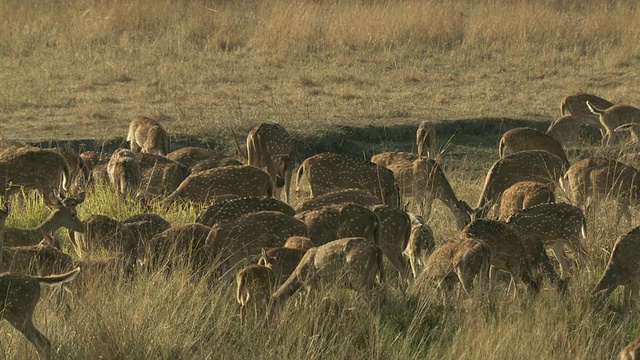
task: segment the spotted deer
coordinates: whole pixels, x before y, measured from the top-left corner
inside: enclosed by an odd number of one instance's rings
[[[295,153],[293,139],[281,125],[270,123],[262,123],[251,130],[246,138],[248,165],[252,165],[266,170],[270,177],[275,199],[280,199],[279,187],[277,185],[277,178],[284,179],[285,202],[289,203],[291,177],[294,166],[294,157]]]
[[[312,282],[317,283],[320,277],[331,278],[334,284],[336,277],[356,289],[373,289],[375,285],[375,280],[378,275],[383,282],[384,276],[382,253],[381,249],[369,239],[359,237],[334,240],[329,243],[308,250],[300,261],[293,272],[285,282],[273,295],[274,300],[281,301],[287,299],[303,285],[311,286]]]
[[[191,223],[172,227],[156,235],[145,244],[144,248],[138,250],[140,263],[149,270],[162,270],[168,274],[175,268],[181,266],[189,268],[192,272],[202,275],[207,269],[209,264],[206,263],[207,253],[207,241],[211,228],[201,224]]]
[[[309,250],[295,249],[284,247],[276,247],[274,248],[263,248],[259,259],[258,264],[272,269],[276,280],[276,284],[280,285],[292,274],[304,255]]]
[[[5,320],[13,327],[24,335],[34,346],[41,360],[50,359],[51,355],[51,342],[33,325],[33,315],[40,296],[41,289],[40,284],[54,286],[69,282],[76,278],[80,271],[80,267],[76,269],[66,273],[58,275],[42,276],[32,276],[9,272],[0,274],[0,296],[2,300],[0,303],[0,316]]]
[[[156,214],[150,213],[143,213],[141,214],[137,214],[120,221],[120,224],[129,230],[137,240],[138,246],[144,246],[156,235],[165,231],[171,227],[170,223],[162,217]]]
[[[0,188],[5,190],[7,196],[19,193],[22,190],[27,191],[34,190],[39,191],[46,198],[56,191],[61,189],[68,190],[70,185],[71,178],[69,166],[64,157],[52,149],[43,149],[32,147],[23,147],[21,148],[11,148],[2,152],[0,156]]]
[[[564,176],[561,184],[564,190],[571,192],[574,202],[578,207],[586,208],[586,213],[590,213],[592,209],[592,204],[603,198],[614,198],[617,204],[615,214],[617,224],[623,216],[628,222],[632,221],[629,206],[637,204],[640,186],[640,173],[636,169],[615,160],[599,157],[589,157],[581,160],[573,164]]]
[[[507,219],[507,223],[516,227],[521,234],[526,234],[530,236],[535,236],[546,246],[551,248],[561,267],[563,277],[566,277],[570,268],[570,263],[565,253],[565,246],[572,250],[580,259],[587,260],[588,254],[581,241],[586,237],[586,220],[582,210],[580,208],[564,203],[545,203],[523,209],[512,215]]]
[[[620,352],[619,356],[619,360],[633,360],[640,359],[640,338],[638,338],[630,343]]]
[[[53,150],[57,152],[64,157],[69,167],[70,173],[70,177],[68,181],[70,191],[75,192],[79,191],[84,188],[90,179],[91,173],[89,168],[81,156],[74,151],[61,148],[54,148]]]
[[[411,270],[414,278],[417,278],[426,264],[426,260],[433,251],[435,247],[435,240],[433,230],[429,227],[421,216],[412,213],[408,213],[411,224],[411,231],[409,240],[403,251],[403,253],[408,260],[411,267]]]
[[[366,190],[358,189],[345,189],[327,193],[304,201],[295,210],[299,213],[329,205],[336,205],[350,203],[354,203],[363,206],[368,207],[381,204],[381,200]]]
[[[140,183],[140,189],[146,194],[154,196],[168,195],[175,191],[182,182],[190,175],[191,171],[188,167],[160,155],[145,153],[140,153],[135,155],[140,165],[141,176]]]
[[[640,259],[637,255],[640,250],[640,227],[636,227],[624,235],[618,237],[613,248],[607,265],[602,276],[597,284],[592,291],[592,295],[601,298],[607,297],[619,286],[624,286],[624,307],[628,312],[637,309],[638,292],[640,289]]]
[[[84,231],[84,227],[77,215],[76,207],[84,201],[85,197],[85,193],[81,193],[75,198],[67,197],[61,193],[57,196],[48,198],[45,203],[52,211],[45,220],[34,228],[25,228],[5,227],[3,233],[3,240],[4,246],[25,246],[36,245],[43,239],[46,234],[52,233],[58,229],[63,227],[75,231]]]
[[[194,147],[190,146],[188,147],[183,147],[172,152],[166,155],[168,159],[172,160],[191,168],[197,164],[203,161],[214,160],[220,160],[226,157],[224,155],[212,150],[199,147]]]
[[[385,204],[392,206],[400,207],[400,199],[399,190],[392,171],[383,166],[371,162],[359,160],[333,153],[321,153],[308,158],[299,167],[296,178],[296,190],[298,191],[303,176],[305,173],[310,185],[312,198],[337,190],[357,188],[365,190],[376,196]]]
[[[27,246],[5,247],[1,250],[0,272],[8,271],[31,275],[47,275],[58,274],[69,271],[74,268],[71,256],[63,252],[55,246],[55,241],[50,235],[45,235],[41,242],[36,245]]]
[[[582,121],[572,115],[565,115],[555,120],[550,124],[545,133],[556,140],[562,145],[565,146],[571,142],[575,137],[578,130],[583,123]]]
[[[545,150],[561,158],[565,168],[569,168],[570,164],[560,142],[541,131],[536,129],[524,127],[520,127],[509,130],[503,134],[499,142],[499,154],[500,158],[505,158],[507,151],[513,154],[521,151],[536,150]]]
[[[184,180],[173,193],[163,200],[163,202],[169,204],[179,199],[186,201],[190,201],[202,203],[206,203],[214,199],[221,201],[228,199],[251,196],[272,196],[272,190],[269,175],[263,171],[253,166],[245,165],[247,166],[227,166],[193,173]]]
[[[598,119],[598,116],[593,114],[587,106],[587,101],[601,109],[605,109],[614,105],[614,104],[602,98],[592,94],[580,93],[579,94],[571,95],[564,98],[561,102],[561,114],[564,116],[571,115],[579,121],[579,125],[584,124],[594,127],[600,130],[602,136],[604,137],[607,131]],[[573,129],[576,131],[577,127]]]
[[[298,250],[302,250],[306,251],[315,246],[311,239],[305,236],[293,236],[288,238],[283,246],[285,248]]]
[[[242,162],[234,158],[223,158],[221,159],[211,159],[203,160],[197,163],[191,167],[191,172],[193,173],[197,172],[225,166],[236,165],[244,165]]]
[[[141,185],[142,177],[140,164],[136,156],[132,151],[124,149],[117,149],[112,155],[107,165],[107,171],[110,184],[115,188],[117,192],[123,196],[127,195],[131,196],[135,195]]]
[[[416,204],[424,204],[424,209],[427,214],[431,214],[434,200],[438,199],[449,209],[456,220],[457,228],[461,229],[470,222],[470,215],[471,209],[466,202],[459,200],[452,188],[443,171],[435,160],[424,157],[418,157],[414,154],[399,152],[386,152],[372,156],[371,161],[392,170],[400,187],[401,194],[404,196],[413,196]]]
[[[169,135],[165,130],[156,120],[143,116],[137,116],[131,121],[127,137],[127,139],[130,143],[130,150],[134,152],[141,148],[143,153],[151,153],[166,156],[169,152]]]
[[[505,190],[502,194],[498,211],[498,220],[506,221],[508,217],[523,209],[531,207],[536,205],[555,202],[555,194],[553,190],[548,184],[532,181],[522,181],[516,183]]]
[[[294,215],[296,218],[304,222],[309,230],[309,237],[316,246],[322,245],[337,239],[349,237],[365,237],[371,239],[374,243],[379,244],[381,233],[381,227],[380,220],[374,212],[366,208],[356,204],[345,204],[341,205],[333,205],[327,206]]]
[[[254,313],[254,318],[258,319],[260,313],[268,313],[268,305],[275,286],[275,275],[271,268],[262,265],[252,264],[245,267],[238,272],[236,276],[236,300],[240,306],[240,317],[243,322],[247,315],[247,308],[253,307]]]
[[[99,185],[104,185],[109,183],[109,178],[107,170],[107,166],[109,161],[111,157],[111,154],[99,152],[91,151],[80,153],[80,157],[84,162],[89,171],[89,177],[86,185],[94,186]]]
[[[640,123],[640,109],[629,105],[615,105],[604,109],[600,108],[588,101],[586,103],[590,111],[595,115],[599,116],[599,120],[606,132],[602,141],[603,145],[609,145],[617,140],[617,133],[613,130],[623,125],[633,123]],[[636,126],[630,126],[625,129],[629,130],[632,138],[632,141],[637,142],[639,138]]]
[[[546,151],[537,150],[519,152],[505,157],[495,162],[491,167],[486,176],[482,192],[475,211],[477,217],[485,218],[495,203],[497,204],[503,192],[511,186],[520,181],[535,181],[555,186],[555,185],[566,169],[561,158]]]
[[[429,121],[422,121],[419,126],[416,133],[416,141],[418,158],[424,156],[428,158],[434,159],[437,154],[436,129],[434,123]]]
[[[240,217],[249,213],[261,211],[278,211],[291,216],[295,216],[295,210],[289,205],[281,201],[274,198],[263,196],[250,196],[246,197],[221,201],[203,208],[196,218],[195,222],[203,224],[208,226],[212,226],[219,222]]]

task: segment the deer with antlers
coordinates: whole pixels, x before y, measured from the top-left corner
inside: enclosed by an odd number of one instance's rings
[[[130,141],[130,149],[134,152],[141,148],[143,152],[156,154],[166,156],[169,152],[169,138],[168,134],[165,130],[156,120],[143,116],[137,116],[131,121],[127,137],[127,141]]]

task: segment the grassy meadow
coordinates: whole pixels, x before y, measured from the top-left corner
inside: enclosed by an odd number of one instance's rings
[[[497,158],[497,139],[505,129],[522,123],[543,129],[560,115],[559,102],[564,96],[579,92],[592,92],[612,101],[640,106],[639,78],[640,52],[640,5],[631,0],[456,0],[180,1],[0,0],[0,135],[5,139],[33,142],[57,140],[106,140],[124,138],[130,121],[136,114],[156,117],[176,140],[185,137],[203,140],[233,154],[232,128],[239,139],[259,122],[280,122],[296,139],[301,153],[312,153],[321,148],[341,149],[342,141],[352,141],[351,153],[368,155],[382,150],[412,150],[413,132],[421,120],[434,120],[447,130],[439,138],[445,172],[458,196],[475,205],[487,170]],[[82,290],[68,298],[71,314],[45,290],[34,321],[53,344],[54,359],[237,359],[260,358],[307,359],[610,359],[640,333],[639,315],[622,312],[622,291],[616,291],[602,307],[591,303],[587,295],[601,275],[616,237],[639,225],[637,209],[632,209],[632,224],[615,225],[613,202],[603,202],[588,220],[587,246],[592,264],[577,264],[571,276],[569,295],[560,297],[547,282],[538,297],[508,294],[506,284],[494,302],[489,303],[480,288],[468,297],[453,298],[446,306],[432,285],[417,282],[403,292],[395,270],[387,263],[388,282],[372,295],[331,287],[302,299],[296,296],[270,319],[240,324],[234,284],[227,281],[194,283],[180,270],[167,279],[160,274],[142,274],[131,281],[115,280],[107,274],[84,276]],[[97,188],[79,208],[80,218],[101,213],[119,219],[144,211],[136,202],[123,202],[108,189]],[[36,358],[36,353],[25,338],[5,322],[0,325],[0,359]],[[19,204],[14,200],[8,226],[36,226],[48,213],[40,201]],[[451,214],[438,202],[428,220],[439,244],[458,236]],[[156,210],[174,225],[192,222],[199,208],[191,207]],[[570,160],[589,154],[618,155],[620,149],[607,149],[579,141],[569,148]],[[292,199],[296,205],[308,194],[304,189]],[[56,234],[70,248],[65,230]],[[325,144],[314,141],[333,137],[339,140]],[[557,198],[567,200],[561,190]]]

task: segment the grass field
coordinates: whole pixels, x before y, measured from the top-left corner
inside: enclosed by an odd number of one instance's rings
[[[444,131],[439,139],[446,173],[457,195],[475,205],[486,171],[497,156],[496,140],[505,129],[525,123],[542,129],[560,115],[559,102],[565,95],[589,91],[617,103],[639,105],[640,7],[635,1],[575,0],[478,0],[190,1],[105,1],[71,0],[53,2],[0,0],[0,134],[3,138],[33,142],[56,140],[105,140],[124,137],[131,118],[140,114],[156,117],[177,140],[189,135],[232,153],[231,128],[240,138],[261,121],[279,122],[293,134],[302,155],[328,149],[366,155],[383,150],[412,150],[413,132],[421,120],[439,120]],[[53,343],[55,359],[233,359],[260,358],[312,359],[473,359],[611,359],[640,332],[637,314],[623,313],[620,290],[599,308],[586,296],[601,275],[616,237],[638,225],[638,210],[632,209],[633,224],[614,225],[613,204],[605,201],[589,222],[587,243],[592,265],[578,264],[571,278],[569,294],[563,299],[547,284],[538,297],[499,295],[496,303],[488,303],[480,290],[443,306],[439,294],[427,284],[414,284],[403,294],[393,268],[388,266],[389,282],[376,294],[359,295],[349,290],[327,289],[304,300],[290,302],[270,321],[240,325],[234,287],[225,282],[193,283],[181,271],[166,279],[158,274],[142,275],[128,283],[97,274],[88,280],[84,291],[72,297],[70,316],[45,292],[34,321]],[[109,191],[98,188],[79,209],[81,218],[98,213],[121,219],[143,210],[135,203],[124,203]],[[5,322],[0,327],[0,359],[36,358],[33,348]],[[40,202],[18,205],[7,222],[11,226],[34,226],[48,213]],[[429,220],[439,243],[458,236],[450,213],[437,203]],[[197,207],[160,211],[173,225],[194,221]],[[585,154],[617,154],[580,142],[570,148],[570,161]],[[56,235],[66,241],[65,231]]]

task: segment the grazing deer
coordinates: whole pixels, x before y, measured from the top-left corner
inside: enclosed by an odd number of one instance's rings
[[[564,164],[561,158],[546,151],[538,150],[524,151],[510,155],[495,162],[490,169],[487,174],[479,201],[475,211],[477,217],[486,217],[492,206],[498,202],[503,192],[511,186],[520,181],[536,181],[545,184],[555,184],[565,171]]]
[[[156,235],[146,244],[144,250],[140,248],[138,252],[141,256],[141,263],[149,269],[163,269],[167,273],[177,266],[188,266],[190,270],[201,275],[203,270],[205,270],[208,264],[204,261],[207,256],[207,238],[212,228],[201,224],[191,223],[172,227]]]
[[[281,125],[269,123],[262,123],[251,130],[246,138],[248,165],[252,165],[266,170],[270,177],[275,199],[280,198],[279,188],[277,186],[277,179],[278,177],[284,180],[285,199],[288,204],[289,202],[291,177],[294,166],[294,148],[293,139]]]
[[[28,341],[32,343],[38,353],[40,359],[50,359],[51,355],[51,342],[33,325],[33,316],[35,309],[40,297],[40,284],[52,286],[63,284],[73,280],[80,273],[80,267],[74,270],[60,275],[42,276],[31,276],[14,273],[0,273],[0,313],[3,319],[7,320],[9,324],[24,335]]]
[[[371,208],[373,213],[378,216],[380,223],[380,235],[379,244],[384,254],[395,268],[399,271],[403,283],[408,280],[409,272],[409,265],[403,253],[409,242],[412,232],[412,225],[411,220],[408,214],[400,209],[385,205],[378,205]]]
[[[449,209],[455,218],[458,229],[461,229],[471,221],[469,213],[473,211],[466,202],[458,199],[444,173],[435,160],[424,157],[418,157],[414,154],[399,152],[386,152],[372,156],[371,161],[392,170],[400,187],[401,194],[404,196],[409,196],[413,195],[416,204],[424,204],[425,212],[431,214],[434,200],[438,199]]]
[[[72,257],[55,247],[55,241],[50,235],[45,235],[42,241],[36,245],[28,246],[4,247],[1,252],[0,272],[8,271],[31,275],[48,275],[57,274],[68,271],[73,268],[73,262]]]
[[[222,263],[221,273],[225,273],[227,269],[248,256],[259,255],[262,248],[281,247],[290,236],[308,236],[307,226],[301,221],[283,213],[274,211],[262,211],[245,215],[237,219],[234,219],[219,223],[212,227],[206,241],[210,248],[210,255]]]
[[[565,168],[569,168],[570,164],[568,160],[565,152],[561,145],[557,140],[541,131],[531,128],[522,127],[509,130],[503,134],[499,142],[499,158],[505,158],[507,150],[512,154],[523,151],[534,150],[545,150],[561,158]]]
[[[191,167],[191,172],[193,173],[207,170],[224,166],[237,165],[244,165],[242,162],[234,158],[223,158],[221,159],[213,159],[203,160],[197,163]]]
[[[540,204],[555,202],[555,195],[553,190],[549,185],[534,181],[522,181],[516,183],[505,190],[502,194],[498,211],[498,220],[506,221],[508,217],[520,210]]]
[[[636,169],[615,160],[598,157],[589,157],[581,160],[572,165],[564,176],[562,184],[565,191],[571,191],[575,205],[586,208],[586,212],[590,213],[592,203],[601,198],[613,198],[617,201],[616,212],[616,224],[623,217],[631,221],[629,206],[637,203],[640,186],[640,173]]]
[[[197,147],[183,147],[168,154],[165,156],[169,159],[177,162],[191,168],[197,164],[203,161],[214,160],[220,160],[226,157],[222,154],[208,149]]]
[[[313,248],[307,251],[293,272],[285,282],[273,295],[274,300],[283,300],[289,297],[304,284],[310,285],[311,281],[317,282],[320,276],[330,277],[334,283],[336,278],[341,279],[356,289],[374,289],[376,276],[379,276],[382,282],[384,278],[382,250],[370,240],[362,237],[357,237],[336,240],[318,247]]]
[[[77,214],[76,206],[82,203],[85,198],[85,193],[80,193],[77,198],[65,197],[64,194],[60,194],[56,197],[51,197],[44,202],[52,211],[46,219],[36,227],[27,229],[21,228],[5,227],[3,235],[4,239],[4,246],[25,246],[36,245],[42,240],[45,235],[53,232],[62,227],[75,231],[85,231],[82,222],[78,219]]]
[[[360,189],[345,189],[327,193],[304,201],[295,210],[299,213],[329,205],[336,205],[350,203],[354,203],[362,206],[369,207],[375,205],[381,204],[381,200],[367,191]]]
[[[81,156],[73,151],[60,148],[55,148],[52,150],[56,151],[65,158],[70,170],[69,189],[76,192],[83,188],[88,182],[90,178],[91,174],[90,169],[85,162]]]
[[[303,236],[292,236],[287,239],[283,246],[284,248],[302,250],[306,251],[315,246],[315,245],[310,238]]]
[[[37,190],[46,198],[56,191],[61,189],[68,190],[71,180],[70,169],[64,157],[52,149],[42,149],[31,147],[25,147],[21,148],[11,148],[3,151],[0,157],[0,188],[5,189],[8,196],[18,193],[23,189],[26,191],[33,190]]]
[[[240,312],[241,320],[244,321],[246,317],[247,306],[253,306],[254,312],[254,316],[257,320],[259,313],[266,311],[268,314],[268,304],[271,298],[271,295],[275,286],[275,275],[271,268],[262,265],[252,264],[245,267],[238,272],[236,276],[236,283],[237,287],[236,294],[236,300],[240,306]]]
[[[107,166],[112,154],[105,153],[92,151],[88,151],[80,154],[80,158],[83,160],[90,173],[89,177],[87,181],[87,185],[103,185],[109,183],[109,178],[107,170]]]
[[[426,263],[426,260],[433,251],[435,247],[435,241],[433,231],[426,223],[422,217],[411,213],[408,213],[411,223],[411,231],[409,240],[402,253],[408,258],[412,273],[414,278],[417,278],[422,270]]]
[[[302,177],[306,173],[311,189],[311,197],[322,195],[337,190],[356,188],[365,190],[376,196],[385,204],[392,206],[400,207],[400,199],[399,190],[392,171],[383,166],[371,162],[354,159],[334,153],[321,153],[308,158],[301,164],[298,170],[296,180],[296,188],[298,192]]]
[[[136,156],[132,151],[124,149],[117,149],[112,155],[107,166],[107,171],[110,183],[121,195],[125,196],[128,194],[132,197],[137,192],[141,184],[142,178],[141,170],[139,162]]]
[[[337,239],[349,237],[363,237],[371,239],[374,243],[379,244],[381,233],[381,227],[380,220],[374,212],[366,208],[356,204],[346,204],[327,206],[295,215],[295,217],[304,222],[309,231],[309,237],[316,246],[322,245]]]
[[[637,339],[630,343],[620,352],[619,356],[619,360],[633,360],[640,359],[640,338]]]
[[[429,121],[422,121],[420,124],[416,133],[416,141],[418,158],[424,156],[428,158],[434,159],[437,154],[436,129],[434,123]]]
[[[195,222],[203,224],[211,227],[222,221],[238,218],[249,213],[261,211],[278,211],[291,216],[295,216],[295,210],[289,205],[281,201],[274,198],[263,196],[249,196],[241,198],[224,200],[203,208],[196,218]]]
[[[587,106],[587,101],[601,109],[605,109],[614,105],[614,104],[593,94],[579,93],[580,94],[571,95],[564,98],[561,102],[561,114],[564,116],[571,115],[579,121],[578,127],[574,128],[575,132],[580,125],[583,124],[597,128],[600,130],[602,136],[604,137],[606,133],[606,129],[600,122],[597,115],[594,115]]]
[[[175,191],[182,182],[190,175],[191,171],[188,167],[160,155],[145,153],[140,153],[136,155],[140,165],[141,175],[140,188],[144,193],[155,196],[168,195]]]
[[[551,123],[546,131],[546,134],[558,141],[561,145],[565,146],[573,140],[578,130],[583,123],[582,121],[572,115],[564,115]]]
[[[144,246],[156,235],[165,231],[171,227],[171,224],[159,215],[151,213],[141,213],[143,214],[134,215],[121,221],[120,224],[132,232],[137,241],[138,244]]]
[[[586,260],[588,254],[582,243],[582,239],[586,238],[586,220],[582,210],[569,204],[561,203],[546,203],[530,207],[519,211],[508,218],[506,222],[516,227],[521,234],[526,234],[529,236],[535,236],[545,245],[551,248],[561,267],[563,277],[567,276],[570,266],[570,264],[564,250],[565,245],[575,252],[581,258]]]
[[[169,136],[165,130],[156,120],[142,116],[137,116],[131,121],[127,137],[127,139],[130,143],[130,148],[133,153],[139,149],[140,147],[142,152],[156,154],[166,156],[169,152]]]
[[[250,196],[271,196],[272,192],[269,175],[263,171],[253,166],[245,165],[247,166],[227,166],[193,173],[187,177],[173,193],[162,201],[168,204],[178,199],[203,203],[207,203],[213,199],[220,201],[227,199]]]
[[[597,107],[588,101],[586,103],[590,111],[594,114],[599,116],[599,120],[606,132],[602,140],[603,145],[609,145],[616,140],[616,132],[613,130],[623,125],[633,123],[640,123],[640,109],[629,105],[616,105],[603,109]],[[639,138],[637,130],[635,126],[630,126],[625,128],[630,131],[632,137],[632,141],[637,142]]]
[[[640,289],[640,257],[637,255],[640,251],[640,227],[636,227],[624,235],[618,237],[613,248],[606,268],[598,283],[592,291],[593,296],[607,297],[619,286],[624,286],[624,309],[631,312],[637,308],[638,292]]]
[[[285,280],[292,274],[304,255],[309,250],[295,249],[284,247],[272,248],[262,249],[258,264],[268,267],[273,270],[274,275],[276,279],[276,283],[280,285]]]

